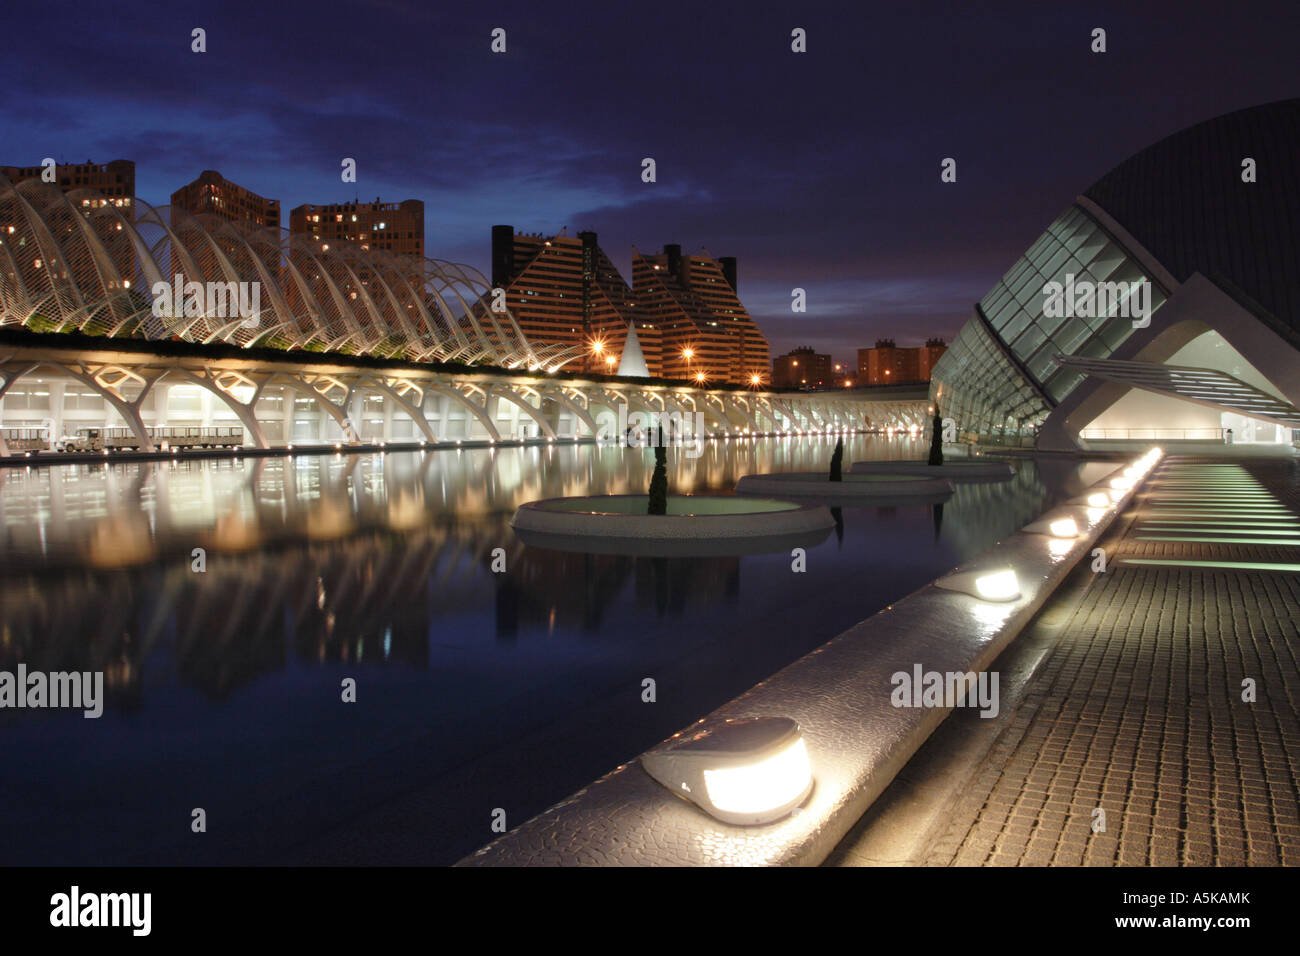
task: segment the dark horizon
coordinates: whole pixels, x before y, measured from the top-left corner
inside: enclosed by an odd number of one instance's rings
[[[61,37],[57,62],[46,47],[16,48],[9,58],[9,95],[0,110],[4,165],[134,159],[139,197],[156,205],[207,168],[282,204],[282,228],[295,205],[373,199],[426,201],[426,255],[468,263],[490,275],[490,228],[502,222],[526,232],[593,231],[629,283],[631,249],[657,253],[666,242],[738,258],[740,297],[769,340],[773,357],[805,344],[847,363],[879,337],[915,346],[936,335],[951,341],[976,302],[1059,212],[1119,161],[1165,136],[1215,115],[1297,94],[1292,38],[1267,13],[1291,14],[1291,5],[1267,4],[1243,17],[1227,3],[1154,4],[1138,12],[1110,2],[1044,10],[1012,3],[994,15],[948,3],[888,12],[761,4],[639,16],[606,4],[501,5],[488,14],[433,11],[395,0],[356,8],[287,3],[270,10],[247,3],[174,5],[160,14],[126,10],[105,21],[98,7],[78,3],[29,13],[28,35]],[[358,183],[338,180],[343,157],[357,158]],[[957,183],[940,183],[940,160],[957,159]],[[1093,27],[1107,29],[1107,53],[1089,52]],[[490,53],[491,30],[507,29],[507,53]],[[207,53],[190,52],[190,30],[207,30]],[[807,313],[790,313],[790,291],[807,290]],[[791,53],[790,31],[806,29],[808,53]],[[656,159],[658,182],[641,183],[641,159]],[[95,21],[94,33],[68,27]]]

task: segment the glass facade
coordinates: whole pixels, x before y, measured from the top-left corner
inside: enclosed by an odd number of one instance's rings
[[[958,441],[1001,440],[1019,443],[1020,439],[1034,435],[1038,427],[1050,412],[1050,407],[1016,367],[978,318],[973,318],[962,330],[935,367],[932,392],[943,418],[951,418],[957,423]]]
[[[933,370],[934,394],[940,398],[943,414],[955,418],[960,434],[985,438],[1034,435],[1049,411],[1084,379],[1080,372],[1058,367],[1052,359],[1057,354],[1107,358],[1134,332],[1130,295],[1134,282],[1150,282],[1152,314],[1165,302],[1166,293],[1113,238],[1082,210],[1072,206],[1049,227],[978,304],[988,326],[976,315]],[[1049,307],[1048,282],[1094,293]]]

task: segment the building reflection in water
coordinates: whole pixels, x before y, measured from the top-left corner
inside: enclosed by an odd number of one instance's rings
[[[740,594],[741,558],[654,559],[558,552],[522,546],[507,525],[514,506],[525,499],[582,493],[631,493],[649,478],[650,454],[604,447],[539,448],[266,459],[229,462],[56,468],[5,476],[5,585],[0,620],[0,660],[49,669],[105,669],[116,701],[135,699],[143,663],[160,643],[173,644],[178,678],[218,699],[266,672],[285,667],[289,653],[303,663],[376,661],[427,664],[432,621],[469,603],[492,610],[494,634],[505,641],[529,632],[601,633],[611,602],[627,600],[661,618],[681,618],[695,608],[731,606]],[[1037,468],[1021,467],[1010,481],[961,483],[946,505],[881,504],[871,507],[877,521],[895,521],[901,511],[930,510],[935,536],[958,556],[967,555],[1037,516],[1049,494]],[[698,462],[677,459],[677,485],[718,492],[748,470],[812,467],[830,452],[827,441],[710,446]],[[1073,494],[1083,483],[1070,480],[1078,466],[1064,470],[1055,498]],[[835,507],[837,548],[845,541],[845,508]],[[192,571],[193,548],[206,551],[206,571]],[[492,572],[495,549],[504,551],[507,573]]]
[[[643,492],[654,464],[650,450],[554,447],[12,470],[0,473],[0,669],[103,670],[109,695],[103,721],[28,710],[0,713],[0,729],[10,753],[39,754],[57,746],[113,755],[102,812],[77,797],[79,766],[37,761],[0,801],[0,813],[44,821],[45,828],[0,824],[0,861],[171,862],[181,858],[153,823],[180,792],[199,785],[244,821],[247,845],[211,843],[212,862],[282,859],[275,848],[322,837],[321,833],[409,788],[455,781],[461,795],[441,808],[422,862],[450,862],[482,842],[463,821],[511,793],[513,814],[533,814],[1024,524],[1049,501],[1077,493],[1088,465],[1049,470],[1024,461],[1011,482],[960,485],[943,507],[908,501],[837,507],[836,537],[808,550],[808,573],[792,574],[789,553],[723,558],[659,559],[557,552],[522,545],[508,526],[516,504],[542,496]],[[834,441],[801,439],[712,443],[696,462],[669,453],[675,490],[726,491],[746,472],[825,470]],[[852,438],[845,457],[921,457],[923,448],[908,439]],[[365,708],[340,712],[338,681],[357,675]],[[638,690],[646,674],[660,680],[660,704],[644,707]],[[159,756],[181,747],[188,770],[179,778]],[[275,829],[258,830],[265,800],[276,800]],[[75,824],[52,857],[54,819]],[[545,746],[529,735],[536,726],[550,729]],[[506,573],[493,571],[495,550],[504,552]],[[201,547],[206,570],[192,570]]]

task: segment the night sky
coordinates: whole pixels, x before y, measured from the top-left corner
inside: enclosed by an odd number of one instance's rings
[[[426,202],[426,254],[489,270],[490,226],[502,222],[533,233],[590,228],[630,282],[631,249],[657,253],[666,241],[739,258],[740,296],[770,340],[774,356],[804,343],[852,363],[854,350],[886,335],[911,346],[937,334],[951,339],[982,295],[1072,198],[1129,154],[1180,128],[1228,111],[1300,94],[1300,10],[1295,3],[1159,3],[937,4],[680,3],[320,2],[106,4],[101,1],[27,5],[7,18],[1,69],[0,165],[134,159],[140,197],[164,205],[172,191],[208,167],[282,204],[284,227],[291,208],[305,202],[420,198]],[[357,158],[358,184],[340,182],[341,158]],[[958,183],[940,183],[942,158],[957,158]],[[807,289],[808,312],[791,314],[790,289]],[[1090,53],[1091,29],[1106,28],[1108,53]],[[489,52],[494,27],[507,29],[507,54]],[[192,28],[207,29],[207,53],[190,52]],[[657,160],[658,183],[641,182],[642,158]],[[794,27],[807,30],[808,53],[790,52]]]

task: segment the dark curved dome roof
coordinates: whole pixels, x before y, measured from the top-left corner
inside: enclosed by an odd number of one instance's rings
[[[1142,243],[1180,282],[1200,271],[1254,310],[1294,342],[1300,341],[1300,99],[1290,99],[1226,114],[1171,135],[1121,163],[1083,194],[1100,206]],[[1256,161],[1256,183],[1242,183],[1242,160],[1248,156]]]

